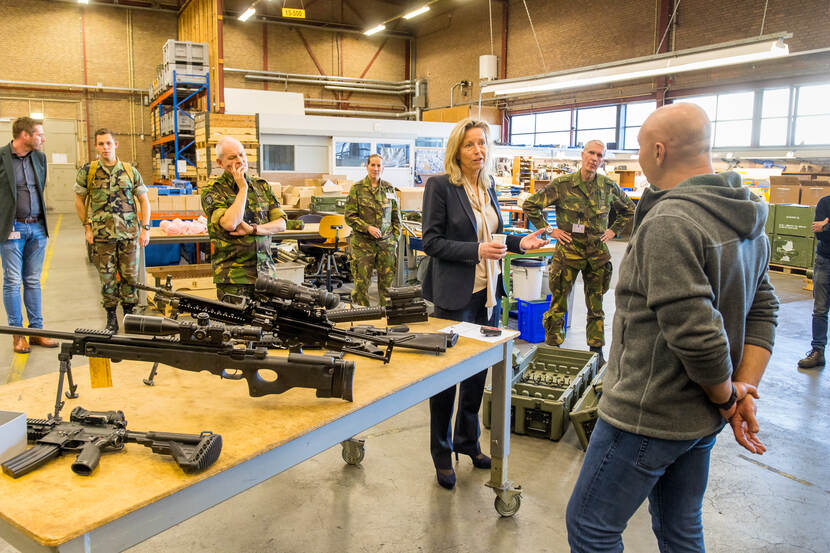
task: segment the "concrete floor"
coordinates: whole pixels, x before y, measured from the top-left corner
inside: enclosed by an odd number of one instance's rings
[[[522,507],[514,518],[500,518],[493,509],[494,492],[484,486],[489,473],[474,469],[466,456],[457,464],[457,489],[448,492],[437,485],[428,450],[428,406],[424,402],[367,431],[366,458],[358,468],[344,464],[337,446],[129,550],[134,553],[174,552],[439,552],[454,553],[488,551],[567,552],[564,510],[584,455],[571,428],[559,443],[514,435],[509,462],[511,479],[524,487]],[[740,448],[728,432],[722,433],[713,453],[709,487],[704,504],[705,541],[709,552],[784,553],[830,551],[830,526],[826,521],[830,506],[830,410],[830,385],[823,371],[798,371],[795,363],[809,347],[811,296],[801,289],[803,279],[774,273],[771,277],[782,302],[776,348],[760,390],[759,418],[768,453],[758,458]],[[81,231],[73,216],[64,216],[50,243],[49,264],[44,290],[44,312],[47,328],[72,331],[75,327],[104,327],[104,313],[98,304],[98,277],[86,260]],[[55,351],[35,347],[23,367],[13,361],[11,339],[0,339],[0,383],[45,374],[57,370]],[[647,553],[657,552],[646,505],[633,518],[623,537],[628,551]],[[573,317],[574,322],[564,346],[584,349],[584,308],[580,282]],[[624,242],[612,243],[615,265],[624,252]],[[613,293],[605,297],[608,327],[613,313]],[[489,450],[489,433],[482,431],[482,448]],[[0,539],[0,553],[16,551]]]

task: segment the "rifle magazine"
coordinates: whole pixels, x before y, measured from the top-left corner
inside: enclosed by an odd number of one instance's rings
[[[61,454],[60,446],[37,444],[26,451],[15,456],[5,461],[2,465],[3,472],[14,478],[18,478],[40,467]]]

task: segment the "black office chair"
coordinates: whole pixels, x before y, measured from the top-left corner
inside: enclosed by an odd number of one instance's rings
[[[351,228],[346,224],[344,215],[328,215],[320,218],[319,223],[319,232],[322,239],[314,239],[316,243],[306,244],[302,246],[314,250],[322,251],[322,256],[317,264],[317,270],[306,281],[320,287],[324,282],[327,291],[331,292],[336,288],[340,288],[348,276],[338,268],[336,257],[341,247],[348,244],[347,239],[351,233]]]

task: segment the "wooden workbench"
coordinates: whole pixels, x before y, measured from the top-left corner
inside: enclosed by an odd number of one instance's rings
[[[76,476],[70,468],[74,455],[64,456],[16,480],[0,473],[0,537],[23,551],[119,551],[134,545],[349,438],[402,411],[490,365],[499,366],[493,373],[494,401],[491,486],[506,503],[517,495],[506,478],[509,434],[504,423],[509,412],[509,379],[512,339],[490,344],[460,337],[458,344],[442,355],[395,350],[390,364],[360,357],[347,356],[356,361],[353,402],[316,398],[313,389],[293,389],[284,394],[250,398],[245,381],[227,381],[206,372],[196,373],[160,366],[155,388],[142,384],[151,364],[126,361],[113,365],[113,388],[90,389],[87,366],[73,367],[80,398],[67,400],[62,413],[65,420],[76,405],[91,410],[124,410],[130,430],[193,433],[209,430],[222,435],[223,449],[218,462],[202,474],[185,475],[171,458],[154,454],[142,445],[128,444],[124,451],[103,454],[98,469],[89,477]],[[57,373],[0,386],[0,410],[25,412],[31,418],[44,418],[53,408]],[[453,323],[433,318],[428,322],[411,325],[414,331],[434,331]]]

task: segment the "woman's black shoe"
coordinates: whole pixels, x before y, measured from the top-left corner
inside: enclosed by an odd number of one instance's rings
[[[446,489],[453,489],[455,485],[456,481],[456,475],[453,469],[436,469],[437,480],[439,484]]]
[[[486,469],[491,469],[491,458],[479,451],[475,454],[464,454],[470,456],[470,457],[475,468]],[[458,452],[456,452],[456,461],[458,461]]]

